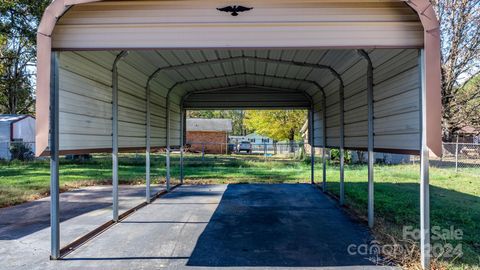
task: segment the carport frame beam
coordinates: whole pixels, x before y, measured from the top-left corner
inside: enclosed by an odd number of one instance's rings
[[[114,61],[112,71],[112,220],[117,222],[119,217],[119,206],[118,183],[118,155],[119,151],[118,132],[118,105],[119,107],[118,98],[118,64],[121,59],[128,55],[128,51],[123,51],[119,53]]]
[[[147,82],[146,91],[146,159],[145,157],[146,165],[145,167],[146,171],[146,202],[149,203],[151,202],[151,161],[150,157],[151,149],[151,98],[150,77]]]
[[[315,161],[315,156],[314,137],[314,109],[313,104],[312,106],[309,113],[310,113],[310,124],[308,137],[310,142],[311,160],[311,184],[314,185],[315,183],[315,167],[314,169]]]
[[[169,90],[166,99],[166,188],[167,192],[170,191],[171,170],[170,166],[171,166],[171,155],[170,134],[170,120],[171,116],[170,103],[170,96],[171,90]]]
[[[429,180],[429,157],[430,151],[427,145],[427,136],[426,132],[427,126],[427,114],[426,110],[427,100],[426,73],[426,67],[425,52],[422,48],[419,55],[421,83],[421,145],[420,192],[420,240],[421,262],[423,269],[430,269],[431,254],[430,235],[430,203]]]
[[[344,125],[345,127],[344,114],[345,110],[344,109],[344,87],[343,80],[340,80],[339,102],[340,116],[340,143],[339,147],[340,153],[340,191],[339,189],[340,195],[339,202],[342,207],[345,203],[345,194],[344,175],[345,159],[344,155],[345,151],[345,146]]]
[[[184,180],[184,155],[185,135],[185,124],[186,112],[183,108],[183,106],[181,107],[180,122],[180,143],[181,141],[180,150],[180,184],[183,184]]]
[[[326,180],[327,182],[326,169],[327,164],[326,161],[326,143],[327,141],[326,136],[327,138],[326,131],[326,124],[327,120],[326,109],[326,98],[325,94],[323,94],[322,99],[322,121],[323,119],[322,128],[322,134],[323,132],[322,141],[323,146],[322,151],[322,191],[326,193],[327,187],[327,185]]]
[[[367,152],[368,158],[368,224],[371,229],[374,225],[374,92],[374,73],[373,64],[369,55],[365,50],[358,50],[359,55],[364,58],[367,62],[367,96],[368,118],[368,148]]]
[[[51,57],[51,71],[50,94],[50,100],[51,104],[50,109],[50,150],[51,154],[50,165],[50,206],[51,246],[50,259],[55,260],[60,258],[60,224],[59,201],[59,63],[58,65],[59,57],[59,52],[52,52]]]

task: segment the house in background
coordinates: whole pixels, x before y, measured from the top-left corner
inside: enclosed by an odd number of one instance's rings
[[[480,142],[480,128],[477,127],[467,126],[459,130],[456,135],[458,136],[458,142],[461,143],[470,143],[479,144]]]
[[[23,143],[26,145],[34,152],[35,132],[35,118],[29,115],[19,115],[5,114],[0,116],[0,159],[10,159],[10,145],[13,143]]]
[[[226,153],[228,146],[228,135],[232,130],[232,119],[206,119],[192,118],[187,120],[186,127],[186,144],[190,146],[190,151],[199,152],[205,151],[205,153],[216,154]]]

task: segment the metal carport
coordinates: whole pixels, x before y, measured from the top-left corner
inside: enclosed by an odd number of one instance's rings
[[[168,156],[172,147],[179,147],[183,153],[185,110],[199,108],[309,108],[312,147],[339,148],[341,155],[340,183],[341,193],[340,203],[344,202],[343,177],[343,154],[345,149],[369,150],[369,224],[373,226],[373,151],[421,154],[421,236],[422,264],[427,268],[429,264],[429,202],[428,159],[430,152],[441,155],[440,51],[438,22],[429,0],[383,0],[335,1],[321,0],[303,1],[285,0],[239,1],[241,5],[254,8],[235,17],[217,10],[232,3],[220,0],[154,1],[121,1],[55,0],[46,11],[38,31],[37,131],[37,156],[51,155],[52,237],[51,257],[55,259],[60,256],[58,208],[58,154],[105,152],[113,153],[113,222],[118,220],[118,151],[143,150],[147,152],[147,203],[150,196],[149,155],[152,148],[167,148],[167,189],[170,181]]]

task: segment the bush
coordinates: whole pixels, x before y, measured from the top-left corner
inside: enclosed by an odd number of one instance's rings
[[[331,149],[330,152],[330,160],[332,161],[339,162],[340,160],[340,150],[338,149]],[[344,154],[345,163],[347,164],[351,163],[352,159],[351,156],[351,152],[349,151],[345,151]]]
[[[34,158],[34,154],[29,146],[23,143],[11,143],[9,151],[10,149],[11,158],[12,160],[29,161],[33,160]]]

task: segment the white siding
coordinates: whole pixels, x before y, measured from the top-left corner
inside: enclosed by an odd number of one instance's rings
[[[0,122],[0,159],[9,159],[10,157],[9,145],[10,139],[10,123],[4,123]]]
[[[25,117],[27,118],[21,120],[14,123],[13,124],[13,139],[20,139],[24,142],[30,143],[34,143],[35,141],[35,119],[31,117]]]

